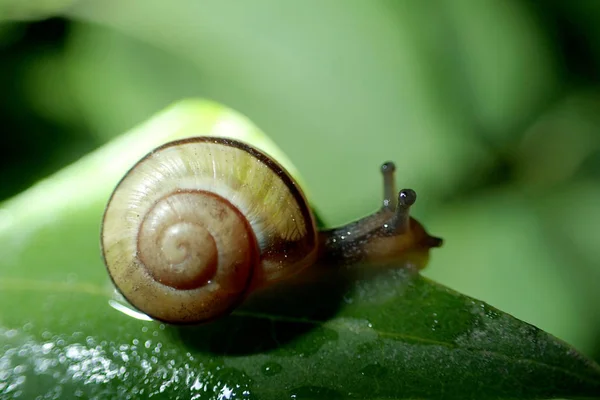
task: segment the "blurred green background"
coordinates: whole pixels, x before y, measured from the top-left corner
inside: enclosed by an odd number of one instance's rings
[[[415,189],[420,196],[414,214],[435,234],[446,238],[444,248],[435,251],[425,275],[464,293],[472,295],[560,337],[597,360],[600,355],[600,0],[538,2],[471,0],[410,1],[374,0],[239,1],[161,0],[132,1],[102,0],[24,2],[0,0],[0,199],[9,198],[122,133],[179,98],[204,97],[224,103],[248,116],[288,154],[307,182],[313,203],[329,225],[339,225],[378,208],[382,191],[378,166],[389,158],[398,164],[398,185]]]

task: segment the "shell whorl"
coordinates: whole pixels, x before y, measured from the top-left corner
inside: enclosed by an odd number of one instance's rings
[[[156,319],[178,323],[188,323],[209,320],[229,311],[243,299],[250,289],[292,274],[311,262],[316,254],[316,236],[313,217],[300,190],[286,172],[270,158],[250,146],[228,139],[199,137],[166,144],[148,155],[133,167],[115,189],[105,213],[102,232],[102,246],[105,263],[116,286],[132,305]]]
[[[255,245],[253,235],[243,216],[225,199],[205,191],[186,191],[174,193],[157,201],[142,221],[138,234],[137,255],[147,272],[159,283],[177,289],[194,289],[217,282],[222,286],[233,288],[239,292],[244,290],[250,275],[251,254]],[[234,274],[239,282],[228,282]],[[227,268],[219,268],[219,264]]]

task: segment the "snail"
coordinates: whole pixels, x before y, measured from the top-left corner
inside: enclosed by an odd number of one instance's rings
[[[109,199],[102,222],[101,245],[105,265],[115,286],[132,306],[159,321],[175,324],[190,324],[206,322],[228,314],[239,305],[249,294],[283,280],[290,279],[301,271],[312,265],[343,266],[366,262],[385,263],[400,259],[409,251],[425,251],[441,245],[442,240],[429,235],[420,223],[409,216],[409,209],[416,199],[414,190],[404,189],[396,193],[394,181],[394,163],[383,163],[384,194],[383,205],[376,213],[339,228],[319,231],[316,227],[315,217],[301,189],[285,169],[269,156],[248,144],[232,139],[216,137],[193,137],[164,144],[148,154],[134,165],[119,182]]]

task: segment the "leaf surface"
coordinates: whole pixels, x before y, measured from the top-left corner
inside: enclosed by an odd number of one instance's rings
[[[186,101],[167,110],[148,122],[13,199],[0,207],[0,398],[67,398],[71,397],[124,398],[204,398],[310,399],[318,398],[455,399],[585,397],[600,396],[600,368],[565,343],[482,302],[460,294],[420,276],[409,268],[372,269],[356,268],[351,274],[334,272],[311,284],[280,286],[252,299],[230,316],[200,327],[175,328],[152,321],[131,309],[115,295],[101,260],[98,237],[103,208],[115,182],[128,166],[159,143],[182,136],[218,132],[228,120],[228,132],[277,153],[273,144],[242,118],[209,102]]]

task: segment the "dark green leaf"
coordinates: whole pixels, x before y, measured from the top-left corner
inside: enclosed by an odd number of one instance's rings
[[[410,269],[356,269],[342,273],[332,273],[314,283],[280,287],[251,300],[232,315],[214,323],[198,327],[174,328],[150,321],[131,310],[115,296],[99,255],[99,226],[103,207],[114,182],[128,163],[158,141],[192,132],[211,131],[218,119],[232,116],[206,103],[185,102],[9,202],[0,209],[0,362],[0,397],[32,398],[133,398],[148,397],[183,398],[333,399],[338,398],[439,399],[532,398],[600,396],[600,368],[563,342],[484,303],[459,294],[426,279]],[[236,129],[246,132],[247,138],[258,133],[239,124]]]

